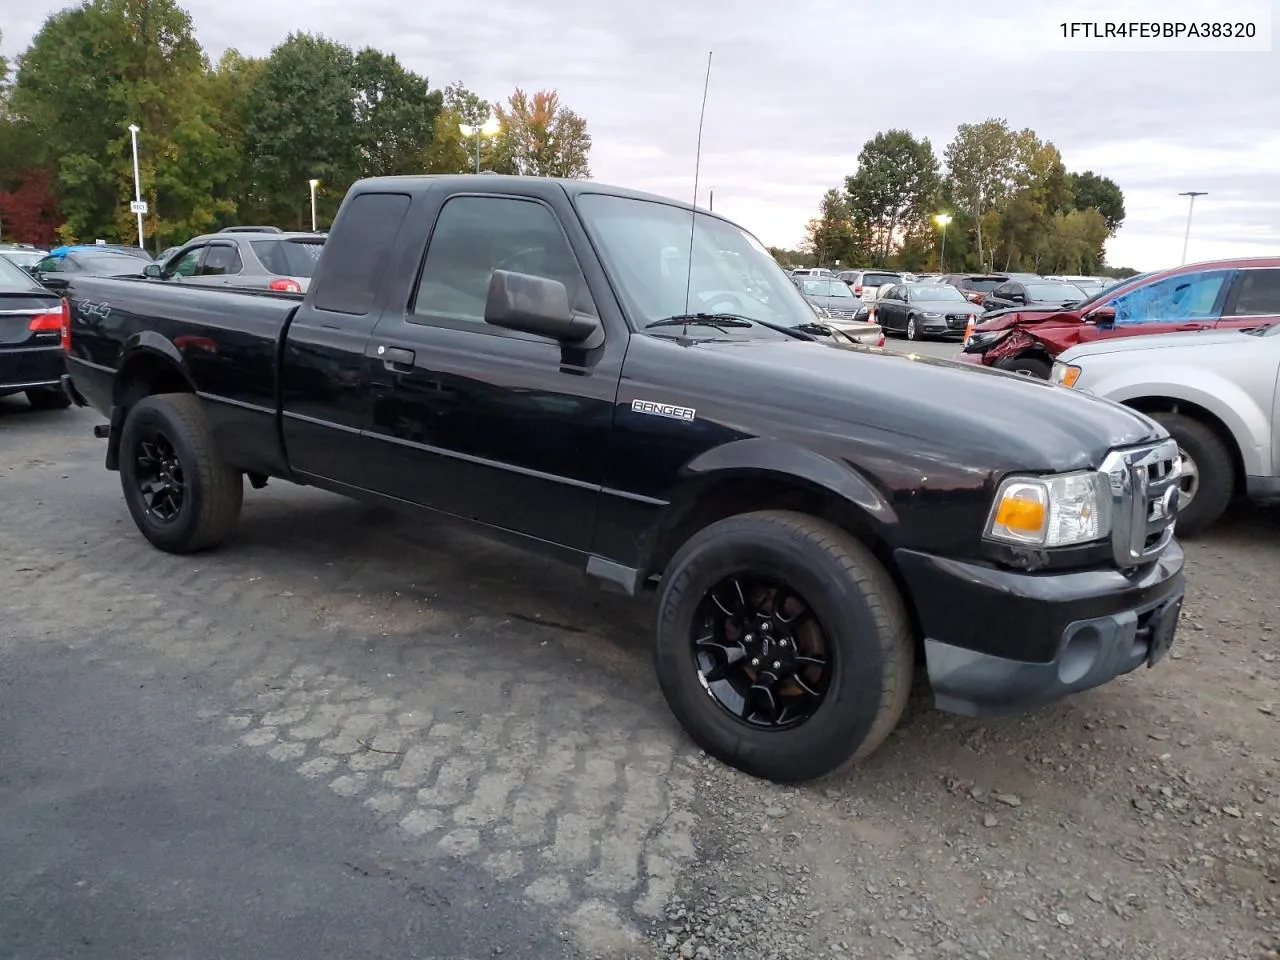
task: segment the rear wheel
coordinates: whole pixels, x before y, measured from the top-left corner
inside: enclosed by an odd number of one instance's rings
[[[39,410],[67,409],[71,404],[71,399],[64,391],[56,387],[34,388],[25,391],[26,398],[32,407]]]
[[[218,545],[233,532],[242,506],[243,488],[241,473],[218,459],[214,440],[197,398],[190,394],[165,394],[144,398],[130,409],[123,426],[120,449],[120,476],[126,503],[140,531],[157,548],[173,553],[189,553]]]
[[[1192,537],[1207,530],[1225,512],[1235,488],[1235,466],[1231,451],[1217,433],[1201,421],[1179,414],[1168,412],[1156,412],[1151,416],[1164,426],[1178,444],[1183,474],[1181,483],[1176,528],[1179,535]]]
[[[1000,368],[1025,376],[1048,380],[1051,373],[1051,366],[1047,361],[1034,357],[1019,357],[999,365]]]
[[[870,753],[884,740],[902,715],[911,685],[914,655],[905,607],[888,573],[861,543],[841,529],[805,514],[767,511],[736,516],[706,527],[681,548],[663,575],[656,648],[657,675],[670,707],[691,736],[713,756],[750,774],[784,783],[823,776]]]

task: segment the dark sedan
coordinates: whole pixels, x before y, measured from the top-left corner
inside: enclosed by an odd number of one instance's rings
[[[887,334],[901,334],[914,341],[932,337],[963,340],[970,319],[981,314],[981,308],[971,302],[956,287],[942,283],[919,282],[895,285],[883,296],[876,301],[876,320]]]
[[[27,272],[0,256],[0,397],[24,392],[32,406],[41,409],[66,408],[71,402],[60,386],[65,369],[63,342],[68,330],[69,314],[64,300],[40,286]]]
[[[51,291],[62,292],[76,276],[118,277],[125,276],[141,277],[147,262],[131,254],[90,248],[86,248],[59,254],[55,252],[43,258],[30,268],[36,280]]]
[[[843,320],[853,320],[863,305],[861,301],[844,281],[832,278],[819,278],[799,276],[792,279],[806,299],[826,310],[832,318]]]
[[[982,304],[986,312],[1012,308],[1058,310],[1088,299],[1087,295],[1076,286],[1061,281],[1037,280],[1011,280],[997,286],[987,295]]]

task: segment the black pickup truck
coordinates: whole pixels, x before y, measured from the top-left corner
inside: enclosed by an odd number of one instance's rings
[[[1018,376],[813,337],[813,312],[755,237],[721,217],[669,200],[589,183],[499,176],[377,178],[356,183],[343,202],[306,295],[182,288],[146,279],[75,279],[70,289],[69,393],[108,416],[106,468],[119,471],[127,504],[141,532],[157,547],[178,554],[216,546],[234,532],[246,477],[255,488],[275,477],[410,510],[448,515],[581,568],[589,577],[630,594],[657,587],[656,671],[670,706],[693,737],[712,754],[753,774],[787,782],[817,777],[873,751],[899,720],[917,666],[925,666],[939,708],[973,716],[1020,712],[1158,661],[1173,641],[1184,587],[1182,551],[1173,537],[1179,469],[1177,448],[1154,421],[1126,408]]]

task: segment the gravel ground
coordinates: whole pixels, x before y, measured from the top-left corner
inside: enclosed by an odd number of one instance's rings
[[[17,599],[10,612],[42,640],[81,648],[96,667],[153,676],[176,665],[200,683],[202,719],[255,762],[292,764],[311,789],[346,798],[378,822],[400,830],[425,862],[442,856],[474,865],[544,912],[586,958],[744,958],[1103,957],[1226,960],[1280,957],[1280,804],[1275,777],[1280,749],[1276,572],[1280,509],[1242,509],[1188,550],[1190,589],[1178,642],[1164,663],[1025,718],[978,722],[936,713],[920,690],[899,729],[870,760],[843,778],[789,789],[755,781],[705,758],[673,727],[647,664],[650,606],[583,589],[577,575],[446,529],[413,525],[317,493],[279,485],[246,494],[246,524],[235,545],[199,559],[170,558],[147,548],[135,533],[84,412],[35,416],[12,400],[0,404],[0,486],[6,500],[0,594]]]

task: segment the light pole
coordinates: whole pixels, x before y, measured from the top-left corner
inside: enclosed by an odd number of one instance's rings
[[[321,182],[317,179],[313,178],[309,180],[310,196],[311,222],[311,229],[313,233],[317,230],[316,194],[317,188]]]
[[[144,248],[143,227],[143,213],[140,182],[140,174],[137,136],[141,128],[135,124],[130,124],[128,129],[131,134],[133,167],[135,184],[135,200],[134,209],[136,213],[137,221],[138,244],[139,248]]]
[[[1182,257],[1182,264],[1186,263],[1190,232],[1195,201],[1196,197],[1207,195],[1207,192],[1201,191],[1189,191],[1178,194],[1190,198],[1188,216],[1184,240],[1184,247]]]
[[[460,132],[467,137],[474,137],[476,142],[475,155],[475,173],[480,174],[482,138],[486,136],[492,137],[501,128],[496,118],[491,116],[481,125],[476,125],[461,123],[459,125]]]
[[[945,249],[946,231],[947,225],[952,221],[952,216],[944,213],[936,214],[934,219],[941,229],[941,248],[939,260],[939,273],[945,272]]]
[[[709,194],[709,211],[714,211],[714,187],[711,187]]]

